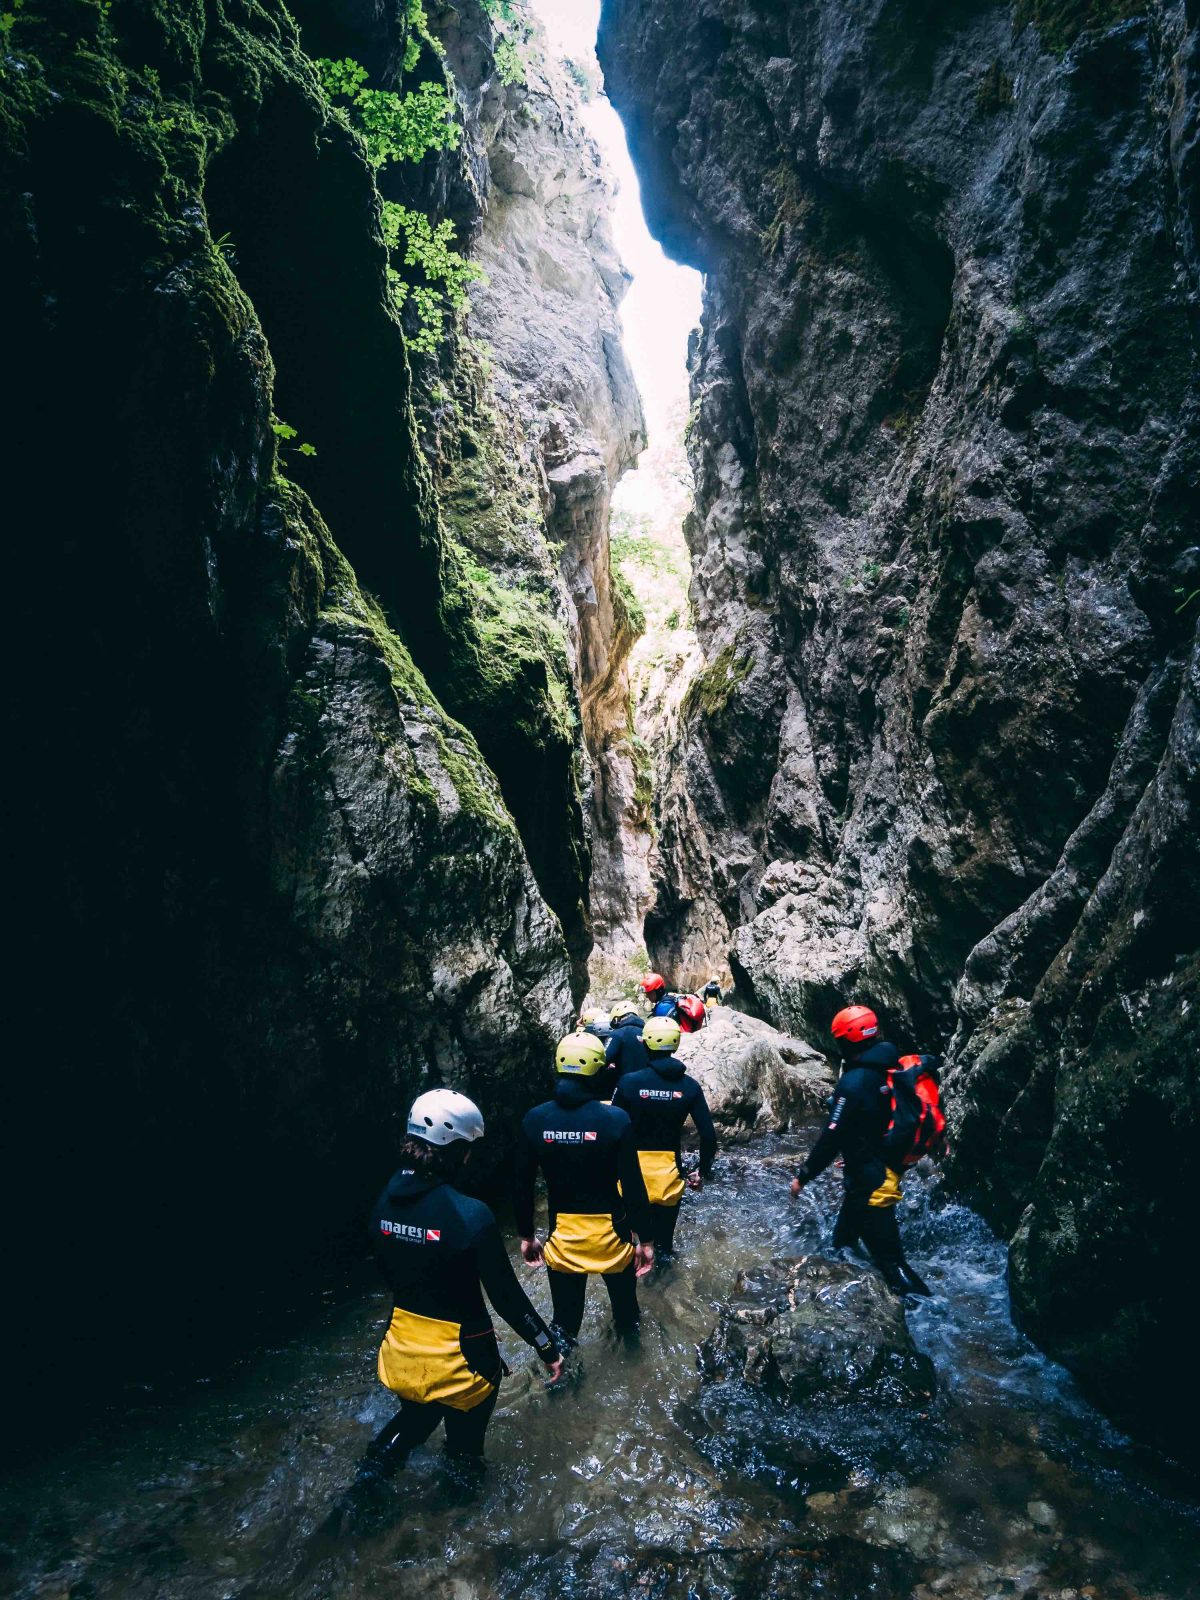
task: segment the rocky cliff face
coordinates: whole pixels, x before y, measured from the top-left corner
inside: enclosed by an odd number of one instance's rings
[[[659,818],[664,871],[648,933],[655,958],[693,978],[730,947],[740,987],[777,1024],[817,1039],[844,998],[872,996],[902,1035],[954,1037],[955,1175],[1011,1237],[1013,1299],[1032,1331],[1146,1430],[1173,1431],[1153,1374],[1153,1349],[1184,1326],[1176,1278],[1200,1108],[1194,1071],[1198,967],[1197,734],[1197,139],[1196,16],[1188,4],[897,3],[777,7],[746,0],[606,0],[600,56],[644,177],[650,221],[671,249],[708,272],[704,326],[694,357],[692,596],[707,664],[691,686]]]
[[[421,384],[429,449],[453,537],[491,574],[510,604],[534,604],[544,625],[564,641],[562,688],[571,730],[574,842],[563,828],[552,770],[520,753],[530,791],[528,836],[533,854],[572,847],[565,878],[584,899],[576,917],[551,896],[575,941],[580,971],[595,937],[605,937],[627,898],[622,834],[634,787],[627,659],[635,633],[611,577],[608,523],[612,488],[645,443],[640,400],[620,342],[618,308],[628,283],[610,235],[613,180],[580,118],[579,90],[553,58],[533,14],[520,7],[503,35],[480,3],[468,2],[428,12],[466,113],[467,139],[441,205],[472,238],[471,257],[484,271],[466,326],[439,362],[439,380]],[[503,717],[491,734],[476,731],[502,776],[514,731]],[[495,59],[515,49],[519,66],[500,75]]]
[[[448,682],[467,648],[496,649],[487,607],[462,605],[463,559],[444,523],[418,441],[403,337],[388,296],[375,183],[357,141],[329,111],[287,9],[277,3],[103,6],[64,0],[22,12],[6,39],[0,94],[4,124],[4,302],[10,325],[5,405],[11,604],[22,683],[9,693],[10,745],[24,772],[10,826],[21,847],[9,883],[22,945],[10,1046],[22,1069],[8,1172],[23,1221],[11,1283],[25,1285],[8,1365],[27,1393],[47,1369],[94,1394],[237,1343],[258,1296],[278,1307],[312,1279],[332,1231],[353,1217],[389,1168],[407,1099],[424,1084],[449,1080],[475,1093],[494,1122],[493,1157],[505,1155],[506,1111],[541,1089],[549,1048],[570,1015],[570,969],[561,926],[540,892],[504,794],[470,732],[440,705],[429,680]],[[530,744],[557,714],[551,665],[536,673],[529,644],[521,660]],[[376,25],[381,55],[404,56],[405,8],[345,6],[338,26]],[[274,412],[300,430],[285,447],[272,426]]]

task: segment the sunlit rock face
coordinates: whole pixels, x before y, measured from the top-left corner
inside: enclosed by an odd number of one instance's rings
[[[778,1025],[816,1039],[844,999],[872,998],[901,1038],[952,1046],[953,1176],[1011,1237],[1013,1300],[1032,1331],[1145,1431],[1173,1431],[1152,1353],[1185,1329],[1178,1273],[1199,1111],[1196,1075],[1198,849],[1196,647],[1200,553],[1196,533],[1197,59],[1194,20],[1182,4],[1043,6],[885,4],[774,6],[741,0],[605,0],[600,57],[641,169],[650,223],[673,251],[707,271],[704,326],[693,356],[693,603],[705,656],[658,816],[663,868],[649,940],[656,961],[693,979],[729,948],[741,992]]]
[[[579,987],[593,939],[605,939],[629,899],[624,839],[637,824],[629,720],[628,656],[635,634],[610,574],[608,523],[612,488],[645,443],[640,400],[620,342],[618,309],[628,282],[611,238],[612,177],[582,121],[580,94],[530,13],[522,10],[508,38],[518,41],[519,69],[500,70],[497,25],[477,0],[427,8],[464,114],[464,141],[454,160],[425,165],[420,203],[454,219],[485,279],[471,290],[471,313],[433,372],[418,367],[418,402],[425,440],[451,537],[473,567],[491,575],[501,605],[532,607],[531,627],[551,630],[558,649],[524,639],[531,670],[542,655],[560,723],[531,742],[525,706],[481,693],[480,682],[498,667],[466,652],[453,669],[449,700],[478,736],[509,797],[544,892],[564,922]]]
[[[570,966],[560,924],[541,894],[499,784],[470,732],[446,713],[428,678],[443,677],[454,629],[451,553],[417,437],[404,340],[389,301],[373,180],[357,142],[323,102],[288,10],[267,2],[243,7],[44,7],[8,42],[22,63],[0,82],[5,120],[6,492],[23,531],[9,549],[10,623],[23,683],[7,700],[25,778],[12,793],[10,900],[21,949],[8,1047],[21,1066],[7,1171],[23,1221],[10,1258],[6,1363],[42,1413],[174,1370],[210,1372],[270,1314],[278,1318],[360,1255],[360,1213],[394,1164],[408,1102],[422,1086],[450,1081],[478,1097],[490,1127],[480,1177],[505,1162],[520,1106],[541,1094],[553,1043],[570,1018]],[[404,6],[390,8],[394,53],[404,55]],[[297,444],[280,447],[272,412],[297,427]]]

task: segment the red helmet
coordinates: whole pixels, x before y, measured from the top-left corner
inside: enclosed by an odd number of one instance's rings
[[[832,1021],[831,1032],[835,1038],[843,1039],[851,1043],[861,1043],[875,1036],[878,1031],[878,1017],[869,1007],[855,1005],[845,1008],[837,1013]]]
[[[681,996],[677,1003],[676,1010],[681,1024],[685,1031],[695,1031],[702,1026],[707,1017],[707,1008],[699,997],[689,994]]]
[[[650,971],[642,981],[639,986],[647,996],[664,992],[666,987],[665,981],[661,974]]]

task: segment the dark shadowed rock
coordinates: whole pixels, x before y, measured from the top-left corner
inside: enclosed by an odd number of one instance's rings
[[[1200,609],[1197,187],[1200,95],[1195,8],[1184,4],[958,5],[606,0],[600,57],[640,166],[650,220],[670,248],[707,270],[704,322],[693,357],[693,609],[706,664],[691,686],[657,813],[662,878],[648,928],[653,959],[688,982],[728,952],[740,993],[780,1028],[819,1039],[838,1004],[870,997],[902,1042],[949,1049],[953,1177],[1010,1237],[1013,1301],[1028,1326],[1134,1426],[1194,1449],[1156,1380],[1156,1351],[1191,1327],[1178,1285],[1200,1113],[1193,1019],[1200,1011],[1200,819],[1195,652]]]
[[[866,1394],[896,1404],[918,1404],[932,1397],[936,1379],[931,1361],[917,1351],[907,1328],[903,1308],[872,1268],[805,1256],[795,1261],[776,1261],[738,1274],[733,1296],[721,1311],[718,1324],[700,1351],[701,1369],[708,1378],[736,1376],[800,1403],[815,1396]]]

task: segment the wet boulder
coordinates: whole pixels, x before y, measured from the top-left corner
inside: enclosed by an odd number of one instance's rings
[[[936,1381],[932,1362],[918,1351],[907,1328],[904,1311],[876,1273],[866,1266],[808,1256],[792,1260],[778,1260],[738,1274],[731,1299],[723,1306],[716,1326],[700,1350],[700,1366],[707,1379],[735,1377],[801,1403],[815,1396],[866,1394],[898,1404],[920,1404],[932,1396]]]
[[[684,1036],[677,1053],[704,1088],[713,1117],[723,1133],[745,1137],[756,1131],[782,1131],[823,1112],[834,1084],[834,1071],[828,1060],[806,1044],[757,1019],[724,1007],[710,1012],[708,1024],[698,1032]]]

